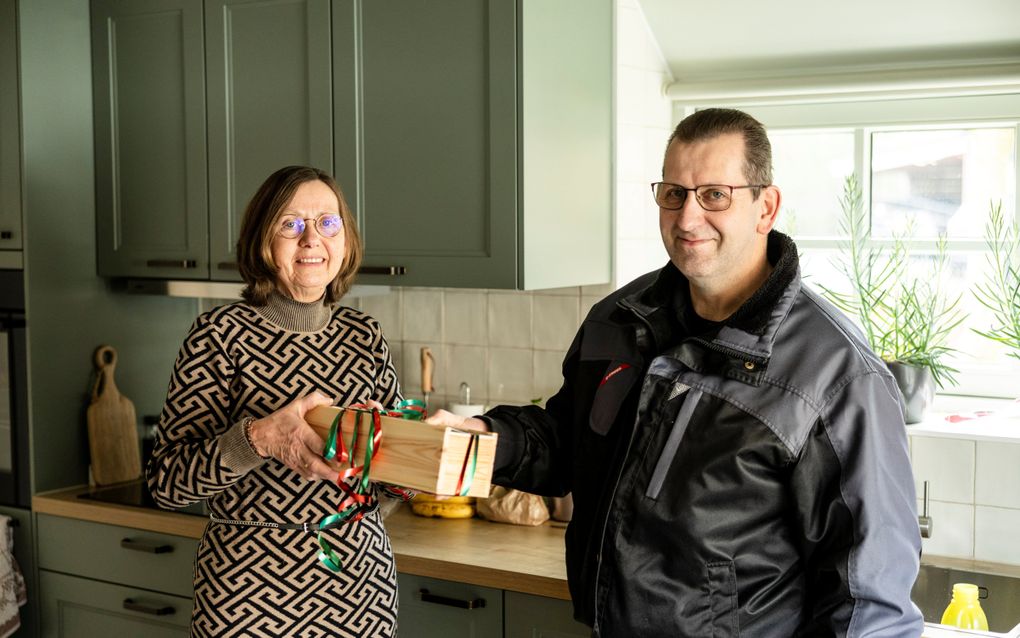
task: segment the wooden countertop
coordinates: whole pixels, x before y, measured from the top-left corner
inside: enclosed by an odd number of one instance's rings
[[[391,540],[399,572],[437,578],[555,598],[569,600],[564,560],[564,529],[551,523],[530,527],[494,523],[478,519],[437,519],[414,516],[406,506],[401,506],[384,520]],[[89,491],[87,487],[77,487],[34,495],[32,505],[35,512],[199,539],[207,523],[204,517],[154,509],[77,498],[79,494]]]

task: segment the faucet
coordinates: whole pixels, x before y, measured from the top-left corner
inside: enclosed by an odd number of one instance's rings
[[[923,483],[923,509],[922,513],[918,518],[920,533],[922,538],[930,538],[932,534],[933,524],[932,518],[929,515],[929,481],[925,480]]]

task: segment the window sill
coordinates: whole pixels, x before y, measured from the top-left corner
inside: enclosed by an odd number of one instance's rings
[[[922,436],[1013,443],[1020,443],[1020,402],[1011,400],[943,395],[937,395],[932,409],[922,422],[907,426],[907,436]],[[975,417],[954,422],[947,419],[951,415]],[[973,414],[977,411],[987,411],[992,413],[978,418]]]

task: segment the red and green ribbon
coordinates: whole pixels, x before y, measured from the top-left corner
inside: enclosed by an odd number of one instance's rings
[[[370,488],[370,475],[371,463],[381,447],[382,435],[381,415],[421,421],[426,415],[424,404],[416,400],[403,400],[394,409],[381,411],[362,404],[353,405],[338,412],[332,423],[324,446],[323,457],[327,460],[337,459],[341,464],[350,461],[350,466],[339,474],[337,484],[345,495],[339,504],[337,513],[325,517],[319,522],[318,541],[320,548],[318,555],[321,562],[332,571],[339,572],[342,568],[340,558],[323,535],[324,529],[354,522],[362,518],[373,504],[373,498]],[[368,439],[365,445],[365,455],[362,465],[356,466],[352,457],[356,449],[363,415],[370,415]],[[341,425],[344,415],[349,410],[355,412],[355,423],[348,448],[343,439]],[[347,479],[357,477],[360,473],[361,479],[355,481],[353,488],[346,483]],[[406,499],[411,497],[408,493],[398,488],[392,488]]]

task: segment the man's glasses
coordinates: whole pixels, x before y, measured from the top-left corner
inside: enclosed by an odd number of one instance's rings
[[[663,182],[651,183],[654,198],[657,205],[663,209],[678,210],[684,206],[688,196],[688,192],[694,192],[697,200],[704,210],[712,212],[719,212],[727,210],[731,206],[733,190],[737,189],[754,188],[764,188],[768,185],[749,185],[735,186],[716,184],[701,185],[693,188],[687,188],[677,184]]]
[[[278,225],[277,234],[282,237],[290,239],[302,236],[306,229],[306,221],[313,221],[315,227],[320,236],[330,238],[337,236],[342,230],[343,224],[341,216],[333,213],[324,213],[312,220],[292,215],[286,215],[282,217]]]

